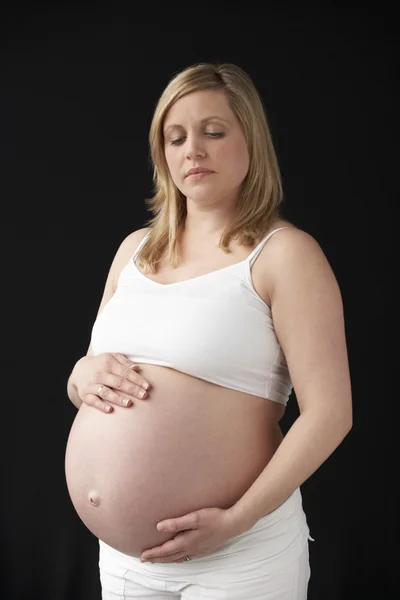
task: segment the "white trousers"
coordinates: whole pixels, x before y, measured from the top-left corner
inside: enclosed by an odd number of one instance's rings
[[[142,599],[163,600],[174,598],[185,600],[218,600],[222,599],[237,600],[306,600],[310,574],[308,539],[312,541],[303,508],[300,487],[289,498],[274,511],[259,520],[251,529],[233,538],[213,554],[181,563],[141,563],[140,559],[121,553],[99,539],[99,566],[103,600],[134,600]]]

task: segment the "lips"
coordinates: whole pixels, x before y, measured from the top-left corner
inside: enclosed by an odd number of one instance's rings
[[[204,173],[213,173],[213,171],[208,169],[202,168],[192,168],[186,173],[186,177],[190,175],[192,175]]]

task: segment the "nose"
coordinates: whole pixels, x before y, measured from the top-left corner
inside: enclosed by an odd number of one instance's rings
[[[188,136],[186,142],[186,147],[185,149],[186,157],[190,159],[196,156],[200,156],[201,157],[205,156],[204,141],[199,138],[200,137],[194,136]]]

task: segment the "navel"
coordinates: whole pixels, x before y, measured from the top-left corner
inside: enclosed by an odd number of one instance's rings
[[[95,490],[91,490],[88,495],[89,502],[93,505],[91,506],[98,506],[100,503],[100,498],[99,493]]]

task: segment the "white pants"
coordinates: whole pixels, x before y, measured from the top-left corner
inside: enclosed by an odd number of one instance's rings
[[[183,600],[218,600],[222,599],[237,600],[306,600],[310,574],[308,541],[311,537],[303,509],[300,487],[278,508],[261,519],[249,530],[233,538],[213,554],[181,563],[141,563],[139,558],[129,556],[116,550],[99,539],[99,565],[102,590],[102,600],[131,600],[143,599],[164,600],[177,597]]]

